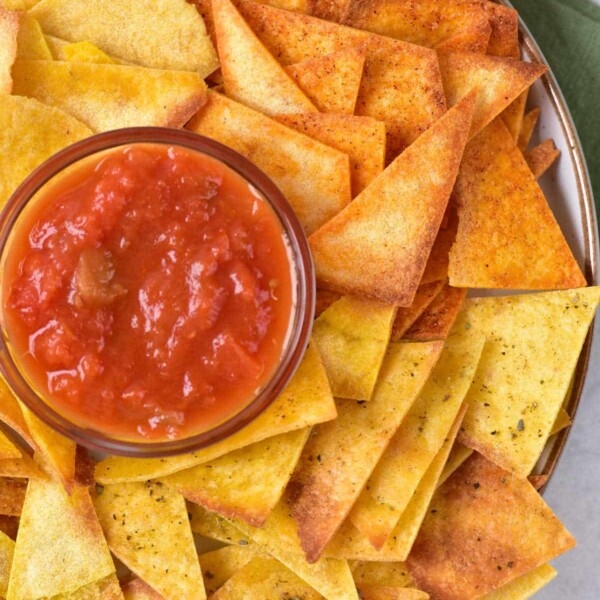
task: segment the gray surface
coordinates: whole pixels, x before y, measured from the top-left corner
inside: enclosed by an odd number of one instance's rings
[[[545,499],[579,542],[577,547],[552,563],[558,571],[558,577],[535,596],[536,600],[600,600],[600,319],[595,328],[596,347],[591,356],[589,373],[581,402],[567,445],[556,472],[545,494]]]

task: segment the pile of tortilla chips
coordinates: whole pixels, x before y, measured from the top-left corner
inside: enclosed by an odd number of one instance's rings
[[[63,147],[98,132],[129,126],[183,127],[228,145],[257,164],[283,191],[308,235],[317,274],[317,311],[312,340],[292,381],[270,407],[245,429],[214,445],[189,454],[155,459],[105,457],[99,462],[38,420],[0,379],[0,596],[12,600],[282,600],[428,599],[437,600],[526,600],[557,574],[548,563],[576,542],[536,491],[549,477],[536,467],[549,438],[571,424],[564,407],[579,357],[600,299],[600,288],[589,287],[537,181],[559,156],[551,139],[529,149],[540,109],[527,107],[528,89],[547,69],[520,59],[516,11],[487,0],[232,0],[0,0],[0,206],[34,168]],[[482,298],[482,288],[514,291]]]

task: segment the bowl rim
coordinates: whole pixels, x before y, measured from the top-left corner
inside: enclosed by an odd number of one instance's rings
[[[245,427],[271,405],[293,376],[301,361],[309,341],[314,316],[316,288],[314,268],[307,238],[295,212],[274,182],[253,163],[232,149],[214,140],[187,130],[161,127],[131,127],[100,133],[77,142],[52,155],[32,172],[13,193],[0,214],[0,261],[4,261],[5,253],[12,229],[27,204],[39,190],[70,166],[91,156],[125,146],[140,144],[157,144],[183,147],[206,155],[223,163],[243,178],[260,193],[269,204],[282,225],[290,250],[290,265],[295,273],[296,294],[288,340],[280,361],[272,377],[252,400],[240,410],[209,429],[181,439],[144,442],[113,437],[99,430],[84,427],[72,422],[39,397],[22,374],[10,352],[7,333],[0,309],[0,370],[9,387],[25,406],[47,425],[77,443],[93,451],[139,458],[157,458],[192,452],[221,441]]]

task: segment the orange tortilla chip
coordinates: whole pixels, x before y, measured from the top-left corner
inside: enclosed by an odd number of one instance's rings
[[[487,12],[491,29],[491,34],[486,53],[492,56],[513,58],[518,59],[520,56],[518,33],[518,14],[516,10],[492,1],[483,1],[481,4],[482,8]]]
[[[18,447],[6,436],[2,430],[0,430],[0,460],[7,459],[16,459],[20,458],[22,454]]]
[[[311,236],[309,240],[315,264],[317,279],[324,287],[342,293],[353,294],[405,307],[411,305],[444,214],[457,173],[473,112],[475,97],[471,94],[439,120],[389,166],[345,209]]]
[[[298,536],[309,563],[315,563],[346,517],[399,425],[421,390],[442,349],[441,343],[426,344],[391,344],[383,363],[373,397],[367,402],[338,400],[338,418],[330,423],[315,427],[304,449],[298,466],[288,487],[292,515],[298,524]]]
[[[12,84],[11,69],[17,55],[17,40],[19,28],[19,13],[16,11],[10,11],[0,5],[0,94],[10,94],[12,89]]]
[[[350,162],[350,170],[352,190],[352,196],[355,197],[367,187],[384,169],[386,142],[386,132],[384,123],[371,118],[339,114],[308,113],[299,115],[282,115],[277,120],[286,125],[348,155]]]
[[[311,233],[339,212],[351,199],[349,159],[346,155],[307,136],[291,129],[264,115],[214,92],[209,92],[207,103],[187,126],[191,130],[226,144],[253,162],[269,176],[281,190],[294,209],[307,233]]]
[[[388,134],[388,160],[392,159],[441,117],[445,111],[445,101],[437,57],[433,50],[307,16],[254,3],[249,0],[241,0],[239,8],[251,27],[273,55],[285,66],[311,58],[322,57],[329,54],[350,49],[357,49],[365,52],[365,67],[355,111],[357,115],[370,116],[386,123]]]
[[[451,285],[457,287],[514,289],[564,289],[585,286],[586,281],[549,207],[542,191],[502,121],[497,119],[467,145],[454,192],[459,218],[457,238],[450,252],[449,273]]]
[[[497,116],[537,79],[547,70],[546,66],[536,63],[522,62],[516,59],[493,57],[474,53],[456,52],[457,53],[440,54],[439,58],[444,87],[448,103],[451,107],[475,87],[479,92],[476,108],[471,127],[470,136],[472,138]]]
[[[560,155],[560,150],[557,149],[553,140],[552,139],[548,139],[524,153],[525,159],[534,177],[538,179],[547,171],[558,158]]]
[[[271,116],[293,113],[318,112],[315,107],[255,35],[230,0],[212,0],[212,12],[220,64],[226,95],[235,100]]]
[[[365,51],[349,48],[344,50],[320,57],[310,58],[289,66],[285,69],[294,79],[298,85],[320,111],[325,113],[354,114],[355,107],[361,82],[365,60]]]
[[[13,517],[0,514],[0,532],[6,534],[10,539],[15,540],[16,538],[19,525],[19,517]],[[8,572],[7,574],[7,581],[8,579]]]
[[[548,474],[544,474],[540,475],[530,475],[527,480],[532,484],[534,488],[538,491],[546,484],[549,478]]]
[[[446,284],[415,323],[404,333],[404,338],[415,341],[425,341],[446,339],[453,325],[457,315],[467,294],[467,289],[453,288]]]
[[[437,491],[407,562],[409,572],[419,587],[435,597],[451,600],[480,597],[561,554],[575,545],[575,541],[528,481],[511,475],[479,455],[474,455]]]
[[[425,268],[420,284],[422,285],[434,282],[441,281],[446,282],[448,277],[448,273],[449,251],[456,237],[457,223],[458,223],[451,199],[445,216],[448,220],[446,226],[442,222],[442,227],[439,231],[434,243]]]
[[[21,514],[26,491],[27,481],[23,479],[4,478],[3,476],[0,480],[0,514],[10,516],[20,516]]]
[[[517,142],[523,123],[528,95],[528,90],[526,90],[501,113],[501,117],[515,142]]]
[[[344,24],[371,32],[427,47],[446,50],[481,52],[485,53],[491,33],[491,29],[486,11],[476,3],[466,3],[461,0],[447,0],[443,2],[428,0],[417,2],[413,0],[349,0],[342,19]]]
[[[524,153],[529,145],[529,144],[534,131],[539,119],[541,112],[540,108],[536,107],[525,114],[518,137],[518,148]]]

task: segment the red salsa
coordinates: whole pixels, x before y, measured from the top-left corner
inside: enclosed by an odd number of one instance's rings
[[[210,428],[249,403],[273,375],[285,345],[293,310],[293,280],[290,255],[281,223],[267,202],[239,175],[219,161],[188,149],[157,144],[134,144],[83,160],[37,195],[15,227],[6,260],[2,294],[5,322],[15,360],[38,393],[61,414],[76,423],[127,439],[176,439]]]

